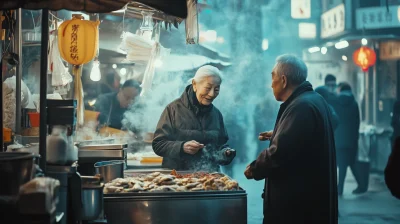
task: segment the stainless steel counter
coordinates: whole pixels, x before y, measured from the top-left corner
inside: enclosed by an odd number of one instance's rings
[[[118,224],[122,223],[127,224],[175,224],[179,223],[202,224],[206,223],[227,224],[247,224],[247,194],[244,189],[236,191],[212,191],[190,192],[176,192],[154,193],[149,192],[137,193],[126,193],[104,194],[104,210],[108,224]],[[137,170],[126,170],[125,177],[138,172]],[[157,170],[139,170],[140,173],[153,172]],[[156,171],[167,172],[171,170],[164,169],[160,169]]]
[[[128,195],[127,194],[113,195],[105,195],[104,200],[104,209],[108,224],[118,224],[122,223],[127,224],[175,224],[179,223],[202,224],[206,223],[231,224],[247,224],[247,195],[245,191],[230,191],[228,192],[187,192],[159,193],[155,194],[149,193],[140,193]]]

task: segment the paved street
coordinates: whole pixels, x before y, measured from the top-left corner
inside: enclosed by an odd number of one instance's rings
[[[400,201],[393,197],[387,189],[383,180],[383,176],[374,174],[370,178],[370,184],[369,191],[364,194],[355,196],[350,193],[357,187],[355,181],[350,170],[349,171],[346,180],[344,193],[343,197],[339,199],[339,211],[340,213],[339,224],[400,224]],[[243,175],[243,171],[246,165],[238,165],[235,170],[234,178],[237,179],[242,186],[248,192],[248,224],[258,224],[262,223],[262,201],[261,194],[263,187],[263,181],[248,181]]]

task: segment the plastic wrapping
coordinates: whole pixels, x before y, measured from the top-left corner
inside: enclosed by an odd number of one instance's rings
[[[3,103],[4,107],[3,112],[3,127],[5,127],[10,129],[15,130],[15,117],[16,107],[16,103],[15,98],[16,100],[15,92],[13,88],[5,83],[3,83]]]
[[[15,124],[16,116],[15,118],[16,106],[16,77],[12,76],[3,82],[3,101],[4,105],[3,118],[3,127],[9,128],[15,131]],[[26,85],[22,80],[21,83],[21,108],[34,108],[33,98],[30,91]]]
[[[124,32],[122,36],[122,41],[120,45],[119,48],[127,53],[126,60],[144,64],[148,62],[152,54],[154,41],[150,41],[139,35],[128,32]]]
[[[152,46],[152,49],[151,54],[144,73],[143,81],[141,87],[142,87],[141,96],[145,96],[149,94],[151,90],[152,85],[155,72],[156,64],[157,60],[162,61],[163,59],[164,58],[170,54],[170,49],[167,49],[162,46],[159,42],[160,34],[160,25],[159,23],[156,27],[155,34],[155,41]]]
[[[186,43],[189,44],[198,44],[199,42],[199,34],[198,17],[197,0],[187,0],[188,15],[185,21],[186,39]]]
[[[39,177],[32,180],[20,187],[19,200],[18,199],[20,213],[25,214],[51,214],[55,212],[57,201],[57,193],[60,186],[60,182],[55,179],[47,177]]]
[[[155,71],[155,64],[157,60],[160,60],[164,57],[170,54],[170,49],[165,48],[159,43],[159,39],[160,25],[157,25],[155,32],[155,40],[149,40],[139,35],[128,32],[123,33],[122,38],[123,39],[120,45],[120,49],[124,50],[127,54],[126,60],[131,61],[142,64],[146,64],[146,68],[144,74],[143,81],[141,87],[142,87],[141,96],[143,96],[149,93],[151,89],[152,84]]]
[[[61,87],[63,87],[73,81],[71,74],[68,72],[68,68],[66,67],[62,61],[59,50],[58,45],[58,39],[55,31],[50,37],[50,42],[48,58],[48,70],[52,75],[52,83],[51,83],[53,87],[59,87],[55,89],[57,90],[62,89]]]

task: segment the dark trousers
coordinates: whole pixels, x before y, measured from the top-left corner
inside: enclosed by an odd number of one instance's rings
[[[340,164],[339,162],[338,166],[339,170],[338,171],[338,195],[342,195],[343,193],[345,178],[347,173],[347,169],[349,166],[355,178],[358,185],[359,187],[360,183],[357,171],[355,167],[355,163],[351,164],[345,163]]]

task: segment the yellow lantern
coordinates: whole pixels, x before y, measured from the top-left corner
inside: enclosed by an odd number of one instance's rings
[[[88,63],[96,57],[98,52],[99,32],[98,27],[100,23],[99,21],[89,21],[83,19],[82,15],[74,14],[71,20],[68,20],[62,23],[58,29],[58,45],[60,54],[63,59],[73,65],[73,75],[75,76],[74,83],[74,96],[77,101],[77,119],[78,125],[84,125],[84,107],[82,83],[81,81],[82,65]]]
[[[79,66],[88,63],[96,57],[98,51],[99,31],[98,32],[99,21],[94,22],[94,21],[83,20],[83,16],[74,14],[72,19],[66,21],[61,24],[58,30],[58,45],[61,56],[64,60],[70,63],[70,64]]]

